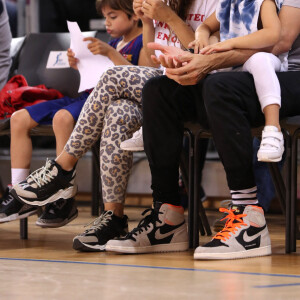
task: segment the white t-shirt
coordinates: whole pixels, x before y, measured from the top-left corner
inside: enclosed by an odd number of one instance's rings
[[[218,0],[195,0],[188,12],[186,22],[195,31],[198,26],[208,17],[215,11]],[[170,32],[169,28],[167,24],[163,22],[154,21],[155,31],[155,42],[164,45],[175,46],[180,48],[181,46],[180,42],[175,34]],[[159,51],[154,52],[158,56],[162,53]],[[171,33],[171,37],[170,36]]]

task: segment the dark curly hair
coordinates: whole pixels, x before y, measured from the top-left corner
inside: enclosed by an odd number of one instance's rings
[[[105,6],[109,6],[111,8],[115,10],[120,10],[126,13],[129,19],[134,15],[133,6],[133,0],[97,0],[96,3],[96,9],[99,15],[102,15],[102,10]],[[142,23],[140,19],[138,22],[138,27],[142,27]]]

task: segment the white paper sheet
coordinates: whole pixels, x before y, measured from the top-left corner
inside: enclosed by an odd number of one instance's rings
[[[71,22],[67,21],[69,32],[70,32],[71,42],[70,48],[72,49],[75,54],[75,57],[79,59],[78,65],[78,69],[81,77],[80,81],[79,92],[83,91],[87,89],[94,88],[97,84],[103,72],[104,72],[110,67],[114,66],[113,62],[105,56],[99,55],[95,55],[90,52],[87,47],[88,41],[83,41],[84,37],[81,32],[77,22]]]

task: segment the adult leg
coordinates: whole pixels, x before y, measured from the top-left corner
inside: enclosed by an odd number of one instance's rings
[[[102,193],[104,205],[104,213],[95,222],[101,221],[98,227],[94,226],[77,236],[73,240],[73,248],[82,251],[104,251],[107,241],[122,236],[128,232],[127,216],[124,215],[124,208],[125,196],[132,163],[132,152],[125,151],[120,149],[120,143],[129,136],[141,126],[142,116],[140,103],[125,99],[121,99],[116,101],[112,102],[106,113],[104,121],[104,126],[101,137],[100,150],[100,168],[102,187]]]
[[[252,143],[251,128],[264,124],[264,120],[257,97],[253,80],[248,73],[214,74],[208,78],[204,87],[203,95],[215,143],[226,172],[228,185],[231,191],[233,200],[233,209],[228,211],[228,220],[223,230],[215,236],[213,240],[202,247],[197,248],[194,255],[196,259],[222,259],[241,258],[267,255],[271,254],[270,240],[262,208],[252,204],[256,200],[256,186],[252,166]],[[278,73],[282,94],[282,106],[280,112],[281,117],[291,116],[300,114],[300,107],[297,101],[300,95],[300,89],[298,84],[300,76],[299,72]]]
[[[145,82],[150,78],[162,73],[160,70],[144,67],[122,66],[109,69],[102,76],[98,84],[87,100],[69,140],[66,145],[64,150],[55,162],[51,162],[46,165],[45,169],[51,172],[54,168],[55,177],[58,183],[54,185],[54,179],[45,183],[51,186],[57,186],[41,193],[40,187],[34,187],[34,193],[29,193],[20,186],[15,186],[15,196],[22,201],[29,204],[38,205],[42,205],[55,201],[59,198],[69,197],[75,194],[73,181],[75,174],[74,167],[77,161],[99,138],[102,132],[105,113],[111,102],[121,98],[132,99],[140,103],[141,97],[141,90]],[[35,175],[40,179],[40,174],[38,171]]]
[[[164,76],[148,80],[143,90],[143,123],[145,150],[148,158],[152,176],[152,184],[154,204],[154,209],[139,223],[138,227],[134,229],[123,240],[112,240],[107,243],[106,250],[125,253],[143,253],[167,251],[185,251],[188,247],[188,240],[186,226],[183,214],[183,209],[180,205],[180,200],[178,190],[179,161],[181,152],[183,145],[183,130],[184,121],[201,119],[204,123],[205,113],[199,107],[203,106],[201,99],[201,90],[202,82],[198,86],[190,87],[181,87],[175,82]],[[203,112],[203,119],[196,113],[199,111]]]

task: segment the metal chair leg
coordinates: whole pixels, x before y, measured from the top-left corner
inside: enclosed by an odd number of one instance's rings
[[[188,184],[188,192],[189,190],[188,197],[188,230],[189,244],[189,248],[193,249],[194,247],[194,226],[193,228],[194,220],[193,208],[194,196],[194,144],[194,139],[193,134],[190,130],[186,129],[185,132],[188,138],[189,144],[189,164],[188,179],[189,177]]]
[[[24,239],[22,240],[28,239],[28,220],[26,217],[25,219],[21,219],[20,222],[20,239]]]

